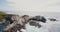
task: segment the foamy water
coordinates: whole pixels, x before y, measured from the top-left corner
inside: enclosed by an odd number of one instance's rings
[[[60,21],[55,21],[57,22],[47,20],[47,22],[45,23],[40,22],[40,24],[43,26],[40,28],[34,26],[30,26],[28,22],[28,24],[26,24],[26,31],[29,32],[60,32]]]

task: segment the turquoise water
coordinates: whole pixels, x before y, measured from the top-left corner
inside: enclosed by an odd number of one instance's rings
[[[2,32],[5,27],[9,24],[9,21],[5,21],[1,26],[0,24],[0,32]]]

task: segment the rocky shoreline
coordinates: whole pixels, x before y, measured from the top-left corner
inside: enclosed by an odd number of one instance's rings
[[[25,26],[25,24],[29,23],[32,27],[33,26],[40,28],[41,26],[43,26],[36,22],[41,22],[46,23],[47,20],[46,19],[44,16],[33,16],[25,15],[21,16],[13,14],[7,14],[3,19],[4,21],[0,21],[1,26],[4,22],[5,21],[6,21],[10,23],[6,26],[5,27],[3,30],[3,32],[17,32],[17,30],[22,32],[21,29],[26,29]],[[56,21],[56,19],[51,19],[53,20],[49,19],[52,21]]]

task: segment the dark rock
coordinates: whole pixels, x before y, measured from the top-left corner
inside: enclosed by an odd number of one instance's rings
[[[32,26],[34,26],[40,28],[42,26],[40,24],[32,21],[28,23]]]
[[[49,18],[50,21],[57,21],[57,20],[53,18]]]
[[[23,15],[22,17],[24,18],[25,17],[30,17],[27,15]]]
[[[45,17],[41,16],[35,16],[35,17],[28,19],[31,20],[40,21],[44,23],[46,22],[46,21]]]
[[[12,15],[9,14],[5,16],[5,20],[8,21],[10,21],[10,24],[14,22],[13,21],[11,18],[12,18]]]
[[[10,22],[11,25],[15,20],[16,19],[11,19],[14,17],[19,15],[12,14],[8,14],[5,16],[5,20]]]

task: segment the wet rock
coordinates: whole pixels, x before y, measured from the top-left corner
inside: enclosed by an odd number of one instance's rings
[[[33,21],[32,21],[28,23],[32,26],[34,26],[40,28],[42,26],[40,24]]]
[[[51,21],[57,21],[57,19],[51,18],[48,19]]]
[[[31,18],[28,20],[32,20],[39,21],[45,23],[46,21],[45,17],[41,16],[36,16]]]

